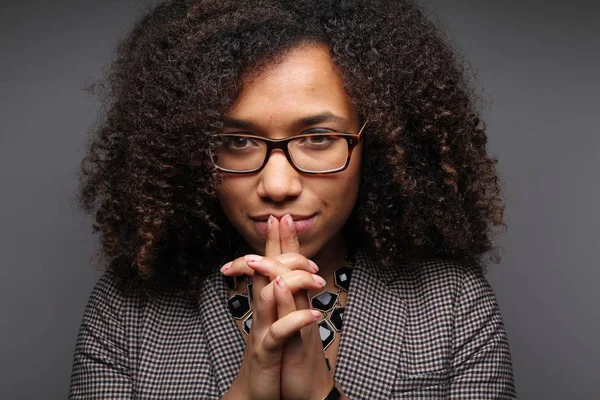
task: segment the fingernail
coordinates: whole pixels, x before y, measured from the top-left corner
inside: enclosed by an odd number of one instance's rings
[[[291,216],[288,212],[283,218],[285,223],[287,227],[291,227],[293,225],[293,221]]]
[[[270,229],[272,228],[274,220],[274,217],[271,215],[270,215],[267,222],[267,228]]]
[[[308,259],[308,261],[309,265],[313,268],[316,273],[319,269],[317,265],[312,260]]]
[[[282,276],[277,276],[275,280],[277,285],[282,289],[286,289],[286,286],[287,288],[285,281],[280,277]]]
[[[312,276],[314,281],[315,281],[321,285],[323,287],[324,287],[326,283],[324,279],[318,275],[314,274]]]
[[[312,314],[314,319],[316,320],[320,318],[322,315],[322,313],[316,310],[310,310],[311,314]]]
[[[248,263],[253,263],[260,262],[263,258],[262,256],[256,255],[246,255],[245,257],[245,261]]]
[[[225,264],[221,267],[221,272],[223,272],[229,269],[231,266],[233,262],[229,262]]]

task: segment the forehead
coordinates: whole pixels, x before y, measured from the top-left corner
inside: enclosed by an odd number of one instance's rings
[[[243,81],[243,87],[239,95],[228,113],[230,117],[248,120],[258,124],[269,124],[284,123],[307,115],[318,114],[327,111],[350,119],[353,112],[350,100],[345,91],[340,69],[334,63],[330,56],[328,47],[320,44],[309,44],[293,49],[278,63],[267,67],[259,73]]]

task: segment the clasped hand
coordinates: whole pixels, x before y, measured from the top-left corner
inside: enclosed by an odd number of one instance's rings
[[[226,276],[253,275],[253,321],[238,374],[225,398],[246,399],[324,399],[333,385],[333,378],[327,368],[318,328],[315,323],[321,318],[321,312],[310,309],[307,290],[323,288],[325,281],[314,273],[319,270],[315,263],[299,254],[300,248],[292,217],[288,214],[279,220],[271,215],[267,223],[267,237],[264,257],[256,255],[247,255],[223,266],[221,270]]]

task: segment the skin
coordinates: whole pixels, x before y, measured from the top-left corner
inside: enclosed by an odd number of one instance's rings
[[[325,367],[325,361],[317,328],[313,323],[321,319],[320,313],[309,310],[306,289],[322,289],[326,282],[314,272],[315,266],[298,253],[299,245],[292,218],[288,214],[280,220],[270,217],[264,256],[248,255],[239,258],[223,266],[221,270],[225,275],[236,276],[244,273],[253,276],[254,320],[246,346],[240,370],[229,391],[224,398],[239,399],[321,399],[326,396],[333,385],[333,378]],[[348,398],[342,394],[342,399]]]
[[[341,231],[355,204],[359,186],[362,145],[355,149],[348,169],[338,173],[318,176],[299,173],[293,169],[281,151],[274,151],[264,169],[260,173],[244,175],[224,175],[220,189],[220,202],[225,214],[256,255],[250,254],[226,264],[221,270],[227,275],[252,274],[256,313],[239,372],[226,398],[267,398],[322,399],[333,385],[333,379],[327,370],[319,336],[308,304],[307,291],[322,288],[325,283],[316,273],[326,277],[343,261],[346,251]],[[341,132],[358,132],[361,123],[344,90],[340,72],[329,57],[329,49],[323,45],[305,45],[292,50],[283,61],[244,83],[244,87],[228,115],[231,120],[245,121],[245,129],[234,128],[231,123],[222,133],[247,133],[277,138],[326,129]],[[291,215],[315,215],[310,229],[298,236]],[[338,117],[309,125],[300,125],[298,119],[331,112]],[[266,237],[257,231],[253,217],[264,214],[271,215],[267,224]]]
[[[225,214],[253,251],[263,255],[265,238],[257,233],[252,216],[271,214],[280,220],[284,214],[299,215],[315,215],[311,229],[300,236],[300,253],[316,262],[323,272],[328,272],[345,257],[346,251],[342,238],[341,231],[355,204],[359,186],[362,144],[358,144],[354,151],[348,169],[338,173],[318,176],[299,173],[294,170],[280,150],[272,152],[268,163],[260,173],[244,175],[224,174],[220,189],[220,203]],[[325,45],[305,45],[291,51],[281,63],[273,66],[251,80],[246,81],[241,92],[228,113],[230,119],[246,121],[250,126],[242,129],[228,125],[222,133],[246,133],[273,138],[281,138],[304,133],[333,131],[357,133],[360,128],[359,118],[343,88],[343,82],[338,68],[333,62]],[[330,112],[339,118],[310,125],[299,124],[298,119]]]

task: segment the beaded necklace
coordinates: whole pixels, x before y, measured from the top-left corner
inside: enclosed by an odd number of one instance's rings
[[[351,262],[346,266],[340,267],[334,271],[334,284],[337,289],[335,292],[328,290],[324,290],[315,295],[310,298],[310,307],[323,313],[323,318],[318,324],[319,332],[324,352],[334,341],[336,337],[336,332],[342,332],[343,317],[345,310],[345,305],[340,300],[342,291],[347,293],[349,289],[352,267]],[[253,300],[252,289],[252,283],[249,276],[244,275],[239,277],[225,277],[229,287],[232,290],[237,290],[239,281],[244,280],[246,284],[245,290],[241,293],[237,293],[231,296],[228,300],[228,307],[233,319],[242,321],[242,330],[248,336],[252,325],[252,304]],[[327,367],[331,374],[332,371],[329,359],[326,356]]]

